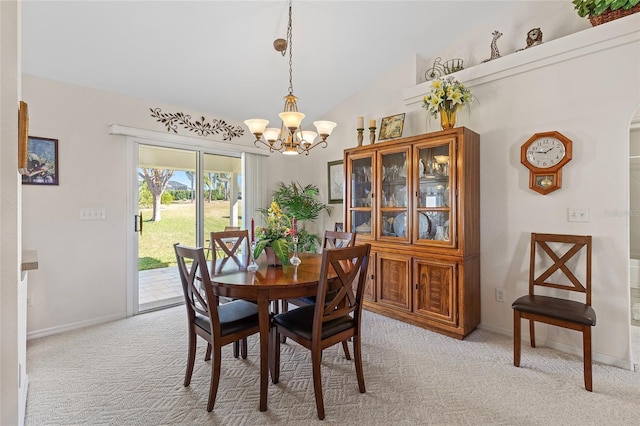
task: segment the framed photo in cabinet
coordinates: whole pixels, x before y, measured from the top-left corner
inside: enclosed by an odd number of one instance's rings
[[[345,176],[343,166],[343,160],[338,160],[336,161],[328,162],[328,204],[339,204],[343,203],[343,197]]]

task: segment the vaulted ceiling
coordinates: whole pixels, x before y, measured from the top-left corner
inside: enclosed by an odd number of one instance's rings
[[[275,51],[272,45],[274,39],[287,36],[288,1],[54,1],[24,0],[22,30],[22,72],[30,74],[150,100],[150,107],[158,103],[166,103],[218,116],[241,119],[259,117],[277,122],[289,84],[289,58]],[[299,97],[299,108],[311,120],[316,119],[414,54],[429,58],[461,34],[509,7],[512,2],[498,1],[316,1],[294,0],[293,6],[293,93]]]

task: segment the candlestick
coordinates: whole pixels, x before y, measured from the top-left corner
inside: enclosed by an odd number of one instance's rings
[[[357,120],[357,128],[364,128],[364,118],[363,116],[359,116]]]
[[[293,239],[294,247],[294,251],[293,255],[290,259],[290,263],[297,267],[300,263],[301,265],[301,260],[298,256],[298,239],[297,235],[294,235]]]
[[[252,243],[255,242],[255,223],[253,217],[251,220],[251,241]]]
[[[363,142],[363,134],[364,128],[358,128],[357,130],[358,134],[357,136],[358,146],[362,146]]]
[[[369,128],[375,128],[376,126],[376,120],[374,119],[370,119],[370,123]]]
[[[247,268],[248,271],[253,272],[257,271],[259,268],[258,264],[255,261],[254,253],[256,246],[256,245],[255,241],[251,241],[250,246],[250,262]]]
[[[293,233],[294,237],[297,237],[297,220],[295,216],[293,218]]]
[[[370,132],[370,144],[374,144],[375,142],[375,135],[376,127],[374,126],[369,128]],[[374,119],[374,123],[375,125],[375,121]]]

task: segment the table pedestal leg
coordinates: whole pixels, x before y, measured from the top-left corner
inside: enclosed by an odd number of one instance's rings
[[[267,411],[267,401],[269,370],[269,335],[270,327],[269,304],[268,295],[262,293],[258,295],[258,300],[260,335],[260,411]]]

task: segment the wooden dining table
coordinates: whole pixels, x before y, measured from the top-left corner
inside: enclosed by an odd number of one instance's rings
[[[255,272],[239,271],[219,274],[211,277],[212,285],[216,287],[220,296],[238,299],[253,300],[257,302],[259,314],[260,340],[260,411],[267,411],[267,402],[269,371],[270,302],[285,299],[290,299],[316,295],[320,273],[322,258],[322,254],[298,253],[302,263],[296,267],[292,265],[276,266],[268,266],[264,257],[258,260],[259,269]]]

